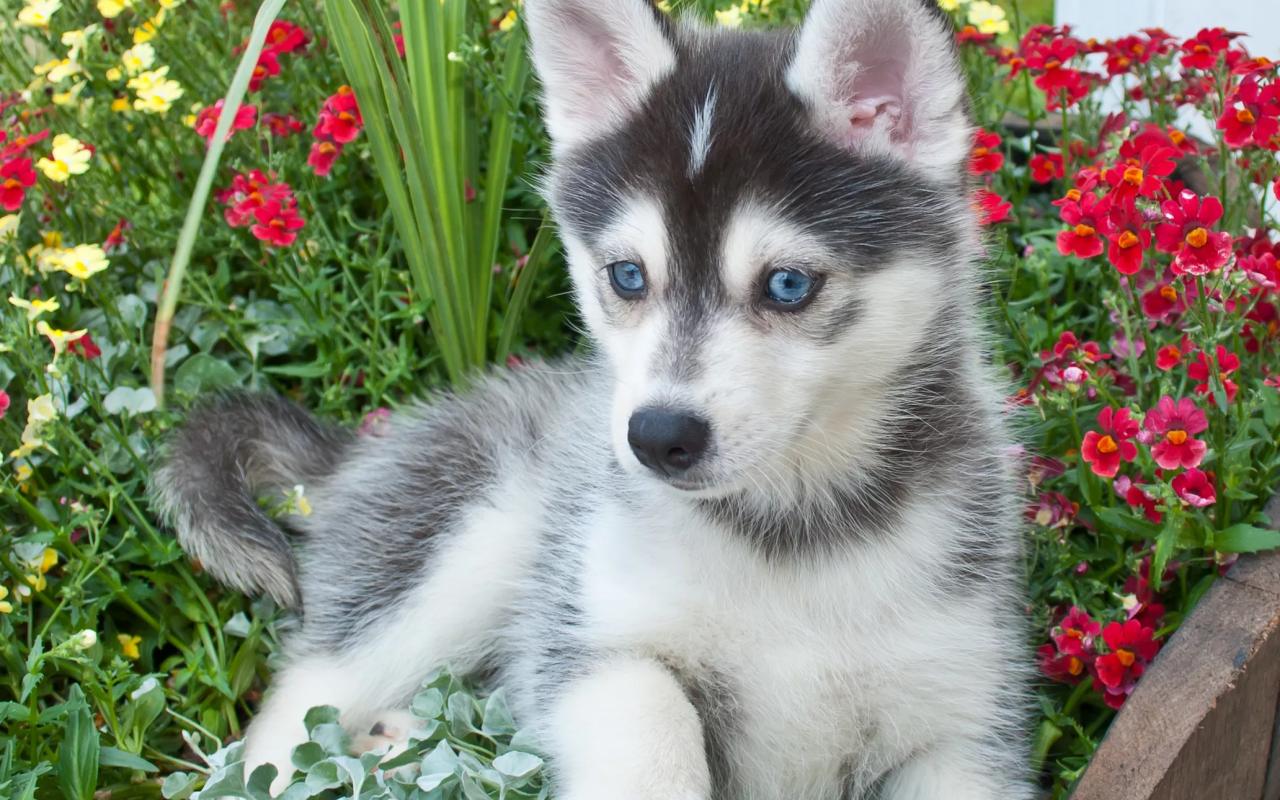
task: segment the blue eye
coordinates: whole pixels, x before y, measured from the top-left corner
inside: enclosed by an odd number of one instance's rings
[[[643,295],[646,288],[646,281],[644,271],[637,263],[629,261],[621,261],[609,265],[607,268],[613,288],[618,295],[625,299],[634,299]]]
[[[781,307],[792,309],[800,307],[811,297],[818,283],[817,279],[806,273],[794,270],[781,269],[771,272],[766,278],[765,293],[769,300]]]

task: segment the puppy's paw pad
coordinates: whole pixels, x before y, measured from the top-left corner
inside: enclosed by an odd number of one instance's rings
[[[388,711],[375,716],[375,720],[366,731],[353,737],[352,749],[359,754],[381,750],[387,750],[385,758],[394,758],[405,751],[412,733],[421,723],[409,711]]]

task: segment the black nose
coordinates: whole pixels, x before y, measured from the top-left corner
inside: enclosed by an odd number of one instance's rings
[[[655,408],[647,408],[636,411],[629,420],[628,441],[638,460],[646,467],[667,476],[674,476],[689,470],[705,453],[710,439],[710,427],[706,422],[690,414]]]

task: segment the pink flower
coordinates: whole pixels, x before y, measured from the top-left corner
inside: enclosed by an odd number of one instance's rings
[[[275,247],[283,247],[291,245],[297,238],[297,231],[305,226],[305,222],[298,214],[295,208],[282,206],[281,202],[273,200],[258,207],[254,213],[256,224],[250,229],[254,236],[268,245]]]
[[[1157,524],[1162,521],[1162,514],[1159,510],[1155,497],[1136,485],[1130,485],[1125,492],[1125,499],[1128,505],[1134,508],[1141,508],[1146,518],[1150,521]]]
[[[1081,455],[1085,462],[1090,464],[1093,472],[1100,477],[1115,478],[1122,461],[1133,461],[1137,456],[1137,446],[1131,441],[1139,431],[1139,423],[1131,418],[1129,408],[1115,409],[1108,407],[1100,411],[1097,419],[1102,432],[1090,431],[1085,434],[1081,447]]]
[[[0,419],[4,418],[11,403],[10,397],[4,390],[0,390]]]
[[[363,120],[355,96],[351,87],[343,85],[336,92],[325,100],[313,133],[316,138],[342,144],[348,144],[358,136],[363,127]]]
[[[16,211],[21,207],[24,201],[27,189],[36,183],[36,175],[30,157],[21,158],[12,158],[0,165],[0,207],[7,211]]]
[[[1207,449],[1206,443],[1192,437],[1208,428],[1207,415],[1199,409],[1191,398],[1183,398],[1175,402],[1171,396],[1162,397],[1155,408],[1149,410],[1145,418],[1145,427],[1153,435],[1152,456],[1162,469],[1193,468],[1199,466]]]
[[[1210,230],[1223,215],[1222,203],[1215,197],[1209,196],[1202,198],[1188,190],[1183,190],[1176,200],[1165,201],[1161,206],[1165,222],[1156,227],[1156,246],[1162,252],[1176,254],[1172,267],[1175,274],[1204,275],[1225,265],[1231,257],[1231,234]]]
[[[202,109],[197,116],[195,127],[195,132],[207,140],[212,140],[224,106],[224,100],[220,99],[213,106]],[[257,121],[257,108],[252,105],[241,105],[237,110],[236,114],[231,126],[226,135],[228,141],[236,131],[253,128]]]
[[[1062,154],[1056,153],[1045,154],[1041,153],[1032,157],[1029,164],[1032,180],[1040,184],[1048,183],[1055,179],[1061,179],[1064,175],[1064,163]]]
[[[1240,358],[1229,351],[1222,345],[1218,345],[1216,351],[1217,373],[1222,382],[1228,401],[1233,401],[1237,393],[1238,386],[1226,377],[1240,367]],[[1196,354],[1196,360],[1188,366],[1188,377],[1198,382],[1195,390],[1197,394],[1206,395],[1211,393],[1210,379],[1214,371],[1206,354],[1202,350]]]
[[[1198,469],[1189,469],[1174,477],[1172,481],[1172,488],[1183,501],[1197,508],[1201,508],[1214,504],[1216,500],[1216,492],[1206,473]]]
[[[262,115],[262,121],[272,135],[281,139],[301,132],[305,126],[301,121],[289,114],[270,112]]]
[[[1104,692],[1104,699],[1110,707],[1119,708],[1132,692],[1148,664],[1154,659],[1160,648],[1159,643],[1154,640],[1154,630],[1135,619],[1123,623],[1111,622],[1103,629],[1102,636],[1110,652],[1096,658],[1093,665],[1096,677],[1095,685]]]
[[[342,151],[342,146],[329,141],[315,141],[312,145],[307,161],[317,176],[324,177],[330,174],[335,163]]]
[[[1230,147],[1241,148],[1252,144],[1262,148],[1270,148],[1272,139],[1280,130],[1280,83],[1272,83],[1264,87],[1259,86],[1259,77],[1255,74],[1247,77],[1235,88],[1227,99],[1226,107],[1217,121],[1217,127],[1224,132],[1224,140]]]
[[[258,92],[267,78],[280,74],[281,68],[277,55],[277,51],[270,49],[264,49],[261,53],[258,61],[252,73],[249,86],[249,92]]]
[[[976,134],[969,166],[970,173],[976,175],[998,171],[1004,163],[1004,157],[999,148],[1001,144],[1001,138],[998,134],[984,130],[979,130]]]

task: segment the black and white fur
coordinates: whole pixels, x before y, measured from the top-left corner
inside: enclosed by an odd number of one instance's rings
[[[642,0],[525,0],[555,157],[547,192],[561,226],[582,314],[598,347],[598,355],[496,374],[461,397],[442,397],[398,415],[388,436],[359,438],[321,424],[279,398],[231,395],[202,406],[176,434],[155,483],[156,499],[187,550],[223,581],[299,609],[302,624],[248,737],[248,761],[287,767],[309,706],[336,705],[353,732],[380,731],[435,666],[494,677],[550,755],[561,800],[1015,800],[1031,797],[1023,728],[1026,695],[1018,578],[1019,530],[998,396],[981,361],[975,266],[980,243],[964,177],[971,132],[949,24],[927,0],[816,0],[801,31],[722,31],[671,22]],[[642,466],[628,441],[633,414],[649,407],[705,419],[711,433],[702,459],[673,478]],[[781,311],[763,302],[762,280],[780,265],[820,276],[821,287],[802,311]],[[290,541],[253,500],[302,483],[315,512],[287,520]],[[642,265],[649,285],[642,299],[620,299],[604,268],[623,259]]]

